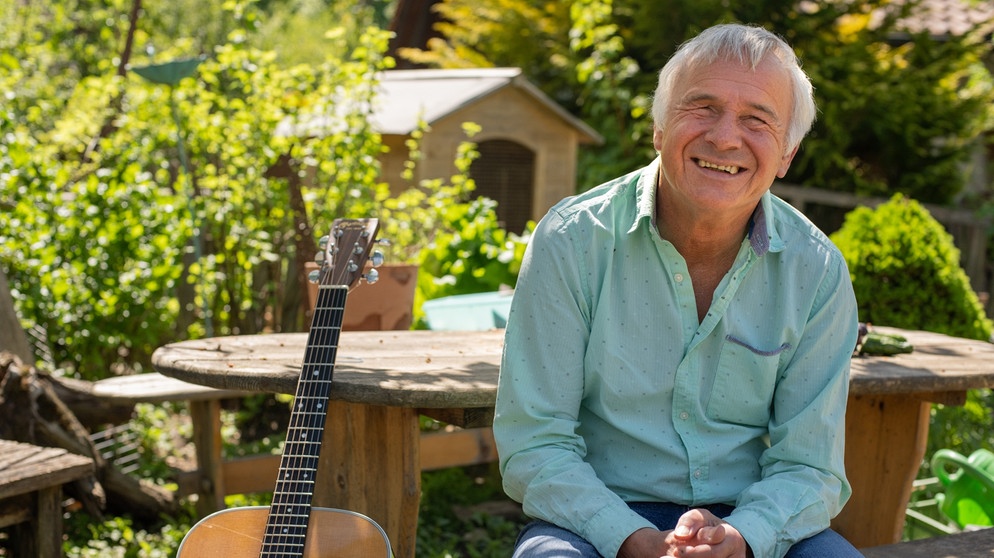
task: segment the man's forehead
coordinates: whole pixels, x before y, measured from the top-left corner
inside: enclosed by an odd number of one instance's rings
[[[732,92],[752,108],[780,119],[786,117],[781,113],[785,110],[789,112],[793,95],[787,70],[774,62],[769,63],[765,62],[754,68],[734,60],[718,60],[686,68],[676,77],[674,102],[681,104],[708,101],[716,102],[725,100],[720,92]]]

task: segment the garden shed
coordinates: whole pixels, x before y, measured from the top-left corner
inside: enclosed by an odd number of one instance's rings
[[[422,120],[431,127],[420,143],[422,157],[415,171],[414,181],[437,178],[448,179],[455,171],[454,162],[459,144],[467,139],[462,127],[465,122],[473,122],[482,128],[472,139],[481,154],[469,171],[477,184],[476,194],[498,200],[498,217],[510,232],[521,232],[529,219],[539,219],[554,203],[576,191],[576,162],[579,145],[603,142],[599,134],[553,101],[527,80],[519,68],[481,68],[475,69],[388,70],[380,75],[381,89],[373,115],[373,124],[390,150],[381,159],[384,179],[395,193],[412,185],[400,177],[409,154],[406,142]]]

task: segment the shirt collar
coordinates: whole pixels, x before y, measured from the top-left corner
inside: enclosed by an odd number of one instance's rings
[[[772,195],[768,190],[763,195],[752,216],[749,228],[749,236],[751,247],[757,256],[762,256],[771,251],[776,252],[783,250],[784,246],[782,239],[777,231],[772,203]],[[628,234],[632,233],[641,225],[645,223],[655,231],[655,203],[660,165],[661,159],[657,157],[653,163],[645,167],[638,174],[636,186],[636,214]]]

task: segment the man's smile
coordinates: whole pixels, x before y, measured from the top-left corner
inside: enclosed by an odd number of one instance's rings
[[[733,175],[737,174],[742,168],[735,165],[724,165],[704,160],[705,159],[693,159],[700,168],[711,169],[721,171]]]

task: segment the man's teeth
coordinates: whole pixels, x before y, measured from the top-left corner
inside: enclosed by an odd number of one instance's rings
[[[702,168],[706,168],[718,170],[734,175],[738,173],[741,168],[737,166],[725,165],[719,165],[715,164],[702,160],[698,160],[698,165]]]

